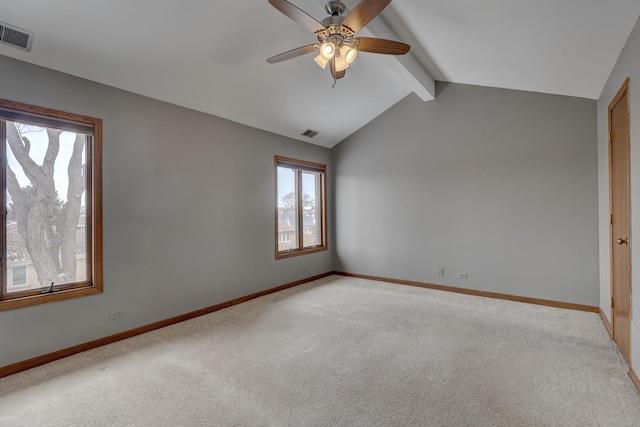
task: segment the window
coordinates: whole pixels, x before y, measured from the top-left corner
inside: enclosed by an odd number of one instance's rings
[[[101,120],[69,113],[0,100],[0,177],[1,195],[4,214],[0,222],[1,228],[0,311],[98,293],[102,292],[101,160]]]
[[[27,265],[23,266],[18,266],[10,268],[9,280],[8,280],[10,287],[14,287],[26,285],[28,284],[27,277]]]
[[[326,166],[314,163],[275,156],[277,197],[276,204],[276,258],[281,258],[319,251],[327,249],[326,226]]]
[[[291,238],[291,233],[285,232],[279,232],[278,235],[278,242],[290,242]]]

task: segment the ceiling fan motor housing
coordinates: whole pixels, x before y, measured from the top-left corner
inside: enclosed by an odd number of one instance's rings
[[[339,28],[341,25],[345,18],[344,16],[334,15],[326,18],[321,21],[321,24],[325,27],[328,32],[332,34],[339,33]]]
[[[330,15],[321,21],[321,25],[326,28],[322,31],[315,32],[320,43],[333,43],[337,50],[336,55],[340,55],[339,50],[344,44],[353,48],[357,47],[357,43],[352,38],[354,33],[350,28],[342,26],[342,24],[346,17],[342,15],[346,8],[343,2],[339,0],[332,0],[326,3],[325,8],[326,12]]]
[[[341,15],[345,10],[345,6],[343,2],[339,0],[332,0],[326,4],[325,9],[330,16],[327,17],[321,21],[321,25],[325,27],[325,30],[316,32],[318,39],[322,42],[330,36],[339,35],[343,38],[350,38],[355,33],[350,28],[341,26],[346,17]]]
[[[328,2],[325,6],[325,9],[328,14],[332,16],[341,15],[344,11],[346,7],[345,6],[343,2],[339,0],[333,0]]]

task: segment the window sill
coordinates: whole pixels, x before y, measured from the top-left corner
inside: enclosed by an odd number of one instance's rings
[[[321,251],[325,251],[329,248],[326,246],[319,246],[321,247],[316,247],[309,249],[297,250],[289,252],[280,252],[276,253],[276,259],[280,259],[293,257],[307,254],[321,252]]]
[[[103,293],[102,290],[92,285],[82,285],[82,286],[56,291],[52,293],[39,294],[32,294],[24,296],[6,296],[4,300],[0,301],[0,312],[10,310],[58,301]]]

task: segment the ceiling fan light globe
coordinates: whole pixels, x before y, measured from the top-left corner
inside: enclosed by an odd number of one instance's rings
[[[328,62],[329,61],[322,56],[323,55],[319,55],[315,57],[314,60],[322,69],[325,69]]]
[[[345,58],[347,64],[351,64],[356,58],[358,52],[356,48],[353,48],[346,45],[345,45],[341,47],[340,52],[341,56]]]
[[[332,59],[334,57],[336,49],[335,48],[335,44],[331,42],[326,42],[321,45],[320,52],[320,54],[323,58],[327,60],[327,61]]]
[[[335,70],[336,72],[340,72],[346,70],[349,66],[349,65],[345,59],[341,56],[336,56],[335,59]]]

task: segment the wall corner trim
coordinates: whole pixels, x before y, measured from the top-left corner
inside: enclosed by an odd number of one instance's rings
[[[132,329],[60,350],[6,366],[0,368],[0,378],[8,376],[58,360],[79,353],[159,329],[168,326],[188,320],[245,302],[263,296],[290,288],[310,282],[332,275],[332,271],[322,274],[310,277],[261,291],[249,295],[201,309]]]

